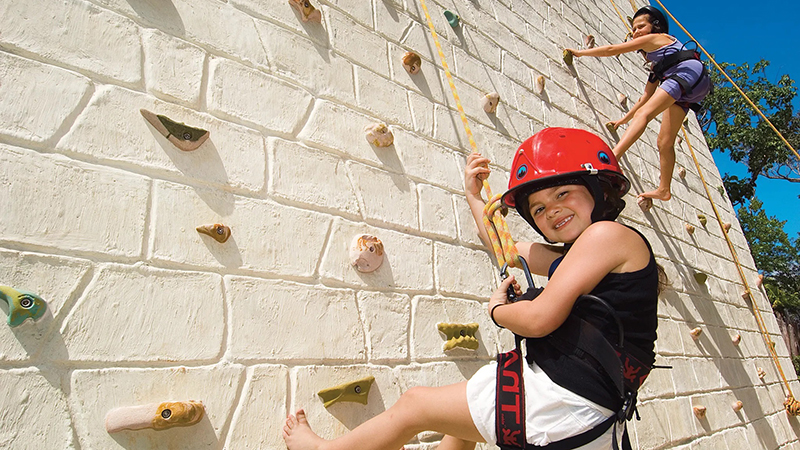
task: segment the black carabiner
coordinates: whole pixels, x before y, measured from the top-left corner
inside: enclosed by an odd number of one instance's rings
[[[518,256],[521,263],[524,274],[529,288],[536,288],[527,263],[522,256]],[[514,302],[517,298],[513,285],[510,285],[507,291],[507,297],[509,302]],[[509,264],[505,263],[500,270],[500,274],[501,280],[505,280],[509,275],[508,270]]]

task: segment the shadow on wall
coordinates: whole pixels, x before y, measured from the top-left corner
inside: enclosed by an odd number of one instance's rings
[[[214,449],[219,448],[219,441],[212,423],[206,414],[200,422],[195,425],[183,428],[174,428],[158,431],[149,429],[133,431],[125,430],[109,435],[122,447],[129,450],[147,450],[159,448],[181,448],[204,449]]]

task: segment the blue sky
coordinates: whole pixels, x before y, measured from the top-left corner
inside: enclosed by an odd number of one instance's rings
[[[800,61],[799,42],[796,23],[800,12],[800,5],[790,0],[773,0],[747,1],[741,0],[713,1],[660,0],[670,12],[718,62],[729,62],[739,64],[746,62],[754,63],[763,58],[771,62],[766,74],[768,79],[775,81],[783,74],[787,74],[800,85]],[[800,184],[762,178],[757,181],[756,196],[763,201],[768,215],[787,221],[784,229],[793,239],[800,230]],[[721,172],[742,176],[747,172],[718,151],[712,154]],[[670,32],[681,40],[685,40],[685,34],[670,20]],[[795,113],[800,110],[800,93],[794,100]],[[659,5],[653,0],[651,4]]]

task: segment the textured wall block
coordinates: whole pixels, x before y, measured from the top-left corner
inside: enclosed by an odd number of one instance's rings
[[[350,290],[325,288],[286,282],[237,277],[226,278],[227,296],[230,302],[230,315],[232,325],[229,354],[236,360],[263,359],[286,361],[297,360],[366,361],[366,350],[364,332],[358,313],[354,292]]]
[[[329,225],[329,219],[317,213],[284,206],[261,200],[250,199],[203,188],[193,188],[165,182],[156,183],[151,238],[151,259],[212,267],[224,267],[308,277],[314,273]],[[194,227],[207,223],[223,223],[231,228],[232,234],[227,243],[220,244],[196,232]]]
[[[173,175],[177,174],[192,179],[256,191],[261,190],[265,183],[266,158],[263,137],[256,131],[172,105],[132,91],[112,86],[104,86],[96,91],[91,101],[68,134],[60,140],[57,148],[66,153],[76,153],[115,163],[129,164]],[[183,152],[177,148],[142,118],[139,112],[140,107],[192,126],[209,130],[210,138],[194,152]]]
[[[220,354],[225,329],[221,280],[218,275],[160,270],[113,265],[104,267],[97,274],[67,319],[60,336],[55,337],[49,347],[50,352],[59,351],[58,345],[63,345],[71,360],[100,361],[155,361],[210,360]],[[68,357],[57,353],[52,356],[59,359]]]
[[[320,275],[325,282],[342,283],[352,286],[375,286],[381,289],[393,289],[418,291],[431,291],[433,287],[432,244],[429,240],[388,230],[371,227],[343,220],[337,219],[334,223],[325,253],[319,271]],[[361,273],[351,266],[349,259],[349,247],[353,237],[361,234],[370,234],[378,237],[384,244],[385,260],[381,267],[373,273]]]
[[[335,9],[328,9],[326,15],[330,29],[331,43],[334,50],[377,73],[387,77],[389,70],[386,40],[373,31],[358,24],[349,17]],[[361,8],[370,8],[371,4],[362,4]]]
[[[502,61],[502,73],[510,78],[528,90],[532,90],[532,70],[517,57],[508,52],[504,51]]]
[[[435,265],[437,284],[440,291],[444,293],[476,297],[487,301],[496,287],[495,269],[491,259],[486,252],[437,242],[434,246],[435,250]],[[464,261],[472,261],[467,266]],[[519,282],[524,286],[524,279]]]
[[[384,171],[361,164],[351,162],[348,165],[353,181],[364,207],[363,214],[369,220],[398,225],[405,228],[412,229],[418,229],[418,215],[416,185],[405,176]]]
[[[59,156],[42,154],[7,146],[0,146],[0,166],[5,168],[0,174],[0,185],[9,187],[0,198],[0,210],[5,211],[0,217],[0,239],[73,250],[95,252],[113,256],[136,257],[141,251],[149,185],[146,179],[119,171],[67,160]]]
[[[453,209],[452,196],[448,191],[428,185],[421,184],[417,186],[420,205],[420,229],[424,232],[436,234],[445,237],[445,239],[453,239],[457,236],[455,214]]]
[[[50,372],[43,372],[33,368],[0,371],[0,383],[3,387],[4,394],[0,398],[0,411],[4,411],[0,418],[0,426],[4,430],[0,442],[3,447],[25,450],[33,450],[47,448],[74,448],[74,442],[71,419],[65,394],[53,380],[58,380],[57,374]]]
[[[257,127],[281,133],[291,133],[299,126],[312,101],[311,96],[305,91],[264,73],[227,60],[214,58],[211,62],[208,101],[208,108],[213,113],[237,122],[244,121]]]
[[[408,329],[411,319],[411,310],[409,298],[404,295],[376,292],[360,291],[357,296],[359,309],[366,333],[370,362],[379,361],[405,361],[409,358],[408,337]]]
[[[284,443],[281,437],[283,421],[279,419],[285,416],[288,406],[288,395],[287,388],[289,380],[289,372],[285,366],[257,365],[248,370],[247,377],[241,399],[233,418],[230,431],[225,446],[229,448],[248,448],[252,446],[259,448],[280,448]]]
[[[40,143],[52,138],[70,114],[74,112],[91,87],[89,80],[84,77],[71,72],[4,53],[0,53],[0,77],[3,81],[0,85],[0,133],[19,139]]]
[[[272,71],[290,77],[294,82],[298,83],[323,98],[332,98],[345,103],[355,104],[353,71],[352,63],[335,53],[323,48],[318,44],[295,33],[266,22],[257,21],[256,26],[264,44],[270,61],[270,67]],[[270,8],[281,9],[271,5]]]
[[[400,366],[394,369],[395,374],[402,391],[418,386],[429,386],[433,387],[444,386],[468,380],[476,371],[489,363],[485,361],[459,361],[457,362],[436,362],[404,366]]]
[[[191,368],[177,367],[155,369],[123,368],[92,370],[76,370],[71,375],[71,389],[70,405],[76,420],[76,433],[82,448],[149,448],[160,446],[177,448],[188,445],[194,449],[213,449],[218,447],[228,419],[233,413],[240,385],[244,380],[244,367],[237,365],[226,364]],[[132,406],[159,403],[172,400],[199,400],[205,405],[205,416],[197,425],[161,431],[147,430],[109,434],[104,427],[104,420],[108,411],[120,406]]]
[[[363,68],[356,67],[356,93],[359,106],[366,109],[374,114],[380,119],[390,124],[398,124],[408,129],[412,128],[411,116],[407,98],[406,89]]]
[[[474,359],[478,358],[485,359],[493,357],[497,352],[497,340],[496,327],[488,316],[485,303],[473,301],[452,299],[437,297],[420,296],[413,299],[412,358],[416,361],[437,360],[449,358],[465,358]],[[479,327],[475,336],[478,340],[480,345],[476,352],[456,350],[446,355],[443,349],[446,339],[438,330],[437,323],[471,323],[478,323]]]
[[[447,148],[399,128],[395,134],[395,146],[402,162],[402,170],[412,177],[422,179],[452,190],[461,191],[463,187],[463,169],[465,162],[462,156]]]
[[[358,203],[344,163],[340,158],[325,152],[309,148],[287,141],[277,139],[271,140],[269,190],[271,194],[285,199],[353,215],[359,212]]]
[[[180,40],[155,30],[144,30],[142,38],[144,53],[144,70],[145,82],[147,90],[166,100],[173,100],[186,105],[195,107],[199,106],[201,85],[206,54],[202,49],[185,41]]]

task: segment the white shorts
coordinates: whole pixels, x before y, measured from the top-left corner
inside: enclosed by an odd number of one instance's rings
[[[579,434],[592,428],[611,416],[614,412],[588,400],[556,384],[535,363],[530,365],[522,364],[525,395],[526,435],[528,443],[541,446]],[[467,383],[466,392],[470,414],[476,427],[486,442],[493,444],[497,443],[495,426],[496,374],[497,364],[493,363],[481,368]],[[611,449],[613,426],[597,439],[579,449]],[[617,426],[619,440],[622,437],[622,427]]]

